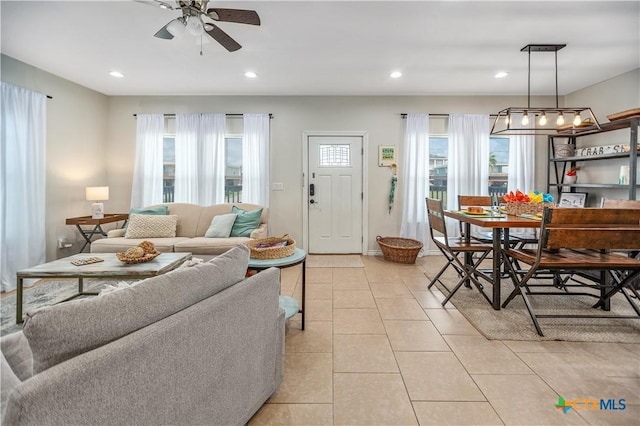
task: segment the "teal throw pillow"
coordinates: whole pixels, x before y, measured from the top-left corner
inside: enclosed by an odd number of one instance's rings
[[[255,229],[257,229],[260,223],[260,219],[263,208],[251,211],[247,211],[234,206],[232,208],[232,213],[237,215],[230,234],[231,237],[250,237],[251,232]]]
[[[168,215],[168,206],[164,205],[155,207],[135,209],[137,208],[130,208],[129,215],[135,214],[154,215]],[[123,228],[126,230],[128,226],[128,221]]]

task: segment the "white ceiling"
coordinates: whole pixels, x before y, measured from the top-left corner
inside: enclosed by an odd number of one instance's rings
[[[11,1],[1,0],[1,49],[4,54],[107,95],[493,95],[527,94],[527,54],[519,51],[526,44],[566,43],[567,47],[558,52],[559,90],[562,95],[640,67],[640,1],[615,2],[611,1],[408,1],[211,1],[208,6],[257,10],[262,22],[260,27],[231,23],[219,23],[221,28],[244,46],[240,51],[229,53],[214,41],[204,45],[202,57],[195,38],[185,35],[182,39],[166,40],[153,37],[156,31],[181,14],[179,10],[166,10],[136,1]],[[554,53],[531,53],[531,94],[554,94]],[[110,70],[120,70],[126,77],[117,79],[107,75]],[[509,77],[502,79],[492,77],[499,70],[509,71]],[[391,79],[389,75],[394,69],[403,72],[401,79]],[[259,78],[247,79],[243,73],[249,70],[255,71]]]

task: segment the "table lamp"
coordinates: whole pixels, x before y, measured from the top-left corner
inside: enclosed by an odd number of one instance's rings
[[[91,205],[92,217],[94,219],[99,219],[104,218],[104,204],[99,201],[104,201],[109,200],[109,186],[104,186],[102,187],[86,187],[85,192],[87,201],[96,201]]]

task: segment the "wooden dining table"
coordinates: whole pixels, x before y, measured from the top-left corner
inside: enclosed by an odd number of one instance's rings
[[[501,269],[502,251],[503,247],[508,247],[509,241],[509,230],[512,228],[541,228],[541,219],[534,216],[526,217],[511,215],[505,213],[501,213],[497,216],[492,216],[490,212],[481,215],[466,213],[463,211],[448,210],[443,212],[445,216],[462,222],[465,226],[465,238],[469,243],[471,236],[471,225],[475,225],[483,228],[490,228],[492,231],[493,257],[492,274],[493,281],[492,298],[492,308],[499,311],[501,307]]]

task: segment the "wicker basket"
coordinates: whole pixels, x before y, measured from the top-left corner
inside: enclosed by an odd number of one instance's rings
[[[419,241],[411,239],[395,237],[385,237],[377,236],[376,239],[382,251],[385,260],[399,263],[414,264],[418,254],[424,245]]]
[[[506,213],[510,215],[514,215],[518,216],[524,214],[530,214],[535,215],[535,214],[543,212],[544,207],[553,207],[555,203],[542,203],[520,202],[512,202],[504,205]]]
[[[287,257],[294,253],[296,246],[295,240],[291,239],[287,233],[281,237],[270,237],[262,239],[258,239],[244,244],[250,249],[250,257],[256,259],[275,259]],[[267,247],[270,245],[282,242],[286,242],[286,245],[281,247]]]
[[[121,262],[129,264],[135,264],[142,263],[150,261],[154,259],[162,253],[157,251],[150,253],[146,253],[144,256],[136,258],[127,258],[124,252],[120,252],[116,253],[116,256]]]

